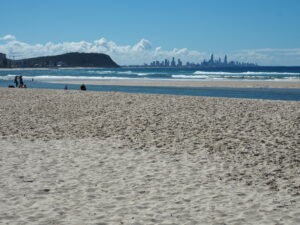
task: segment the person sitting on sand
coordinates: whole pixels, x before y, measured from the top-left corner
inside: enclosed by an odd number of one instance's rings
[[[84,90],[85,92],[86,88],[86,87],[83,83],[80,87],[80,90]]]

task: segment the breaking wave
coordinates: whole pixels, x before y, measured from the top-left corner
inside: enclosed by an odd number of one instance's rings
[[[223,71],[218,71],[214,72],[210,71],[199,71],[187,69],[169,70],[164,69],[160,70],[155,69],[151,70],[150,69],[146,70],[139,69],[139,70],[132,69],[118,70],[108,68],[103,70],[90,68],[86,70],[81,69],[67,70],[55,70],[51,69],[47,70],[24,70],[20,72],[20,70],[10,70],[12,71],[4,70],[5,71],[0,70],[0,80],[13,80],[15,76],[22,75],[24,80],[29,80],[33,79],[37,81],[56,81],[71,80],[75,81],[78,80],[82,81],[87,80],[107,80],[144,79],[163,80],[167,79],[172,80],[176,79],[181,80],[185,79],[188,80],[235,80],[256,80],[289,81],[300,82],[300,74],[299,70],[288,70],[284,71],[281,67],[282,72],[277,71],[275,72],[264,72],[260,71],[256,72],[252,71],[242,72],[231,71],[227,72]]]
[[[135,75],[140,76],[157,75],[162,75],[167,73],[163,73],[147,72],[141,72],[125,71],[109,71],[111,70],[106,71],[90,70],[88,71],[86,71],[90,74],[98,74],[102,75],[113,74],[120,75],[118,74],[127,75]]]
[[[116,71],[95,71],[89,70],[91,71],[87,71],[87,73],[92,74],[111,74],[115,72]]]
[[[64,80],[106,80],[125,79],[138,79],[136,78],[121,77],[107,76],[56,76],[43,75],[39,76],[23,76],[23,79],[26,80],[30,80],[34,79],[35,81],[39,81]],[[9,75],[1,77],[2,80],[13,80],[16,75],[9,74]]]
[[[173,75],[170,77],[174,78],[189,79],[207,79],[212,78],[211,76],[203,75]]]
[[[220,72],[202,71],[197,71],[192,74],[201,75],[201,74],[212,75],[300,75],[300,73],[281,72],[253,72],[249,71],[245,72]]]
[[[233,75],[228,75],[231,73],[227,73],[227,75],[184,75],[173,75],[170,77],[177,79],[189,79],[216,80],[226,80],[230,79],[255,80],[299,80],[300,82],[300,76],[298,77],[274,76],[270,76],[264,75],[266,76],[242,75],[237,74]]]

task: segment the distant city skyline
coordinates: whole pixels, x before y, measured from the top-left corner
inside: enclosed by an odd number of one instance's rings
[[[59,54],[76,51],[87,52],[102,52],[110,55],[121,65],[141,64],[147,62],[173,57],[179,57],[183,60],[193,62],[200,61],[208,57],[212,51],[217,57],[228,53],[234,61],[257,63],[261,65],[293,65],[300,66],[300,32],[298,28],[300,19],[300,0],[254,0],[250,1],[230,0],[166,0],[162,1],[118,0],[105,1],[85,0],[47,0],[43,1],[33,0],[22,1],[14,0],[0,0],[0,19],[1,23],[0,38],[0,51],[11,57],[20,58]]]
[[[249,67],[258,66],[258,65],[254,63],[244,62],[235,61],[231,60],[229,62],[227,54],[226,56],[225,54],[223,61],[222,60],[220,56],[216,59],[214,58],[214,54],[211,54],[209,61],[205,59],[200,62],[191,62],[187,61],[184,64],[180,58],[175,59],[173,56],[171,61],[167,59],[162,60],[161,62],[157,60],[153,61],[149,64],[146,63],[145,62],[143,66],[150,67],[245,67],[243,66]]]

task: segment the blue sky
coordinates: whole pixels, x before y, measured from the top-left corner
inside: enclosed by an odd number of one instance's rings
[[[172,55],[173,48],[199,52],[198,57],[213,53],[221,55],[227,53],[237,59],[244,59],[264,64],[300,65],[300,0],[183,0],[91,0],[25,0],[0,0],[0,36],[2,40],[0,44],[0,50],[11,51],[6,54],[14,54],[13,50],[2,46],[7,45],[8,38],[2,38],[8,35],[15,36],[14,40],[31,46],[50,42],[54,44],[84,41],[90,43],[103,38],[119,46],[134,46],[143,39],[149,40],[153,53],[155,48],[161,46],[164,51],[160,56]],[[150,54],[143,60],[151,60]]]

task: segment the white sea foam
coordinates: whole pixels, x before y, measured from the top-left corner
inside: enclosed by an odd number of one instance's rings
[[[91,74],[98,74],[102,75],[109,74],[117,74],[132,75],[143,76],[154,75],[158,74],[156,75],[162,75],[167,73],[163,73],[147,72],[141,72],[125,71],[112,71],[108,70],[107,72],[107,70],[103,71],[95,70],[89,70],[88,73]]]
[[[142,76],[155,75],[163,75],[167,73],[138,73],[135,75]]]
[[[300,77],[282,77],[282,79],[293,80],[299,80],[300,82]],[[280,79],[279,78],[279,80],[280,80]]]
[[[232,80],[236,79],[241,80],[269,80],[292,81],[300,82],[300,73],[260,72],[219,72],[197,71],[193,73],[189,72],[185,73],[183,70],[182,74],[174,74],[172,75],[165,72],[160,73],[155,71],[148,72],[140,71],[134,71],[134,72],[130,70],[126,71],[106,70],[88,70],[89,76],[88,74],[79,76],[72,76],[72,73],[64,77],[64,73],[52,75],[46,74],[41,74],[35,77],[34,74],[29,73],[29,75],[23,75],[24,80],[29,80],[33,79],[37,81],[53,81],[57,80],[61,81],[66,80],[113,80],[136,79],[147,79],[158,80],[162,79],[164,80],[168,78],[171,80],[184,80],[182,79],[191,80]],[[17,76],[22,75],[17,71],[12,71],[6,75],[2,76],[0,74],[0,80],[13,80]],[[150,75],[158,75],[154,77],[146,77]]]
[[[0,79],[3,80],[12,80],[16,77],[14,76],[19,76],[19,74],[9,74],[5,76],[0,76]]]
[[[175,78],[190,79],[208,79],[212,78],[212,77],[205,75],[173,75],[170,77]]]
[[[203,71],[195,71],[193,74],[199,75],[203,74],[208,75],[300,75],[300,73],[281,72],[253,72],[249,71],[245,72],[221,72]]]
[[[116,74],[123,74],[134,75],[143,76],[154,75],[158,74],[159,75],[166,74],[164,73],[147,72],[140,72],[124,71],[115,71]]]
[[[288,80],[300,81],[300,77],[282,77],[268,76],[264,76],[238,75],[235,76],[226,74],[228,75],[224,76],[216,75],[218,76],[208,75],[172,75],[171,77],[175,79],[187,79],[191,80],[193,79],[198,80],[196,79],[207,80],[230,80],[234,79],[245,80],[279,80],[283,81]]]
[[[118,71],[115,73],[120,74],[137,74],[135,72],[129,71]]]
[[[91,70],[86,72],[89,72],[87,73],[94,74],[111,74],[116,72],[114,71],[97,71]]]
[[[97,70],[91,70],[87,71],[88,73],[93,74],[104,74],[102,75],[107,74],[137,74],[137,73],[130,71],[118,71],[104,70],[106,71],[100,70],[101,71]]]
[[[135,78],[122,77],[106,76],[56,76],[43,75],[39,76],[23,76],[24,81],[25,80],[29,80],[33,79],[36,81],[42,81],[59,80],[103,80],[122,79],[137,79]],[[17,75],[12,75],[10,74],[6,76],[1,76],[1,79],[4,80],[11,80]]]

